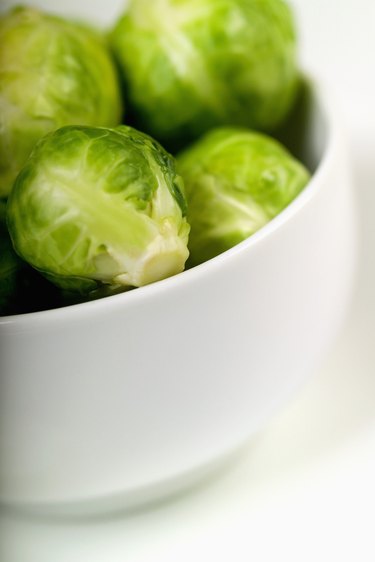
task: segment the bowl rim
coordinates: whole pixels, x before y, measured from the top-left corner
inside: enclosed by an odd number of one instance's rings
[[[315,74],[304,72],[303,75],[313,95],[314,100],[322,115],[326,128],[326,137],[324,151],[320,160],[308,183],[292,202],[277,215],[260,229],[249,237],[233,247],[203,263],[172,276],[135,289],[130,291],[103,297],[92,301],[88,301],[40,311],[4,316],[0,317],[0,327],[11,326],[15,328],[27,328],[40,323],[73,320],[79,315],[99,315],[103,312],[109,313],[112,307],[117,310],[121,307],[125,308],[139,301],[157,297],[160,293],[167,292],[172,288],[177,288],[187,283],[192,283],[221,267],[226,262],[236,256],[257,246],[264,240],[275,234],[280,228],[303,209],[325,183],[321,180],[330,168],[330,163],[336,153],[337,148],[345,137],[345,132],[342,126],[343,119],[340,111],[328,85]]]

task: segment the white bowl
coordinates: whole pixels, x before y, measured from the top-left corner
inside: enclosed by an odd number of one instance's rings
[[[257,432],[315,369],[326,353],[341,324],[350,293],[355,263],[355,219],[347,166],[348,156],[339,120],[329,96],[317,85],[309,112],[303,147],[310,162],[319,162],[309,185],[289,207],[254,236],[209,262],[174,277],[122,295],[60,309],[0,319],[1,357],[0,408],[0,498],[5,503],[36,508],[92,511],[117,505],[128,507],[185,485]]]
[[[61,309],[0,319],[0,500],[6,504],[32,509],[93,512],[120,506],[130,507],[188,485],[244,443],[270,419],[316,369],[330,347],[342,323],[349,299],[355,267],[356,243],[355,215],[348,169],[348,153],[335,104],[322,86],[316,83],[304,123],[299,123],[298,145],[306,161],[316,169],[308,186],[288,208],[252,237],[209,262],[174,277],[124,294]]]

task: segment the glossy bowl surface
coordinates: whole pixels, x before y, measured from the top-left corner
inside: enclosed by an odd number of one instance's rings
[[[337,335],[349,301],[356,261],[356,239],[355,216],[345,135],[332,97],[318,81],[312,80],[312,94],[305,97],[302,109],[294,116],[296,127],[288,142],[314,172],[311,182],[289,207],[252,237],[217,258],[174,277],[124,294],[61,309],[0,319],[0,500],[7,504],[34,509],[93,512],[118,505],[130,507],[181,488],[201,476],[261,429],[317,368]]]

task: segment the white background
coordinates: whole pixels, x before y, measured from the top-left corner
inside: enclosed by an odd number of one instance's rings
[[[206,562],[250,561],[326,562],[375,562],[375,218],[375,54],[375,3],[371,0],[294,0],[300,35],[301,64],[329,83],[342,110],[349,137],[354,186],[357,193],[361,232],[359,272],[353,302],[342,333],[326,362],[300,393],[234,461],[208,482],[174,500],[134,514],[109,520],[58,522],[38,521],[5,513],[0,514],[0,562]]]

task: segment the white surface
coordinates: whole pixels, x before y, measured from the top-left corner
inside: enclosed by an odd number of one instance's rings
[[[323,368],[282,414],[277,417],[232,466],[209,483],[163,506],[111,521],[57,523],[28,520],[2,513],[0,532],[0,560],[6,562],[131,562],[213,561],[300,562],[356,561],[373,562],[375,555],[373,532],[375,516],[375,356],[374,333],[375,309],[375,222],[373,218],[375,206],[375,160],[373,154],[375,139],[374,109],[375,87],[371,53],[375,51],[375,40],[372,36],[374,6],[366,0],[334,2],[298,0],[304,59],[330,79],[340,97],[352,135],[353,157],[353,172],[360,200],[362,232],[362,257],[356,295],[344,331]]]

